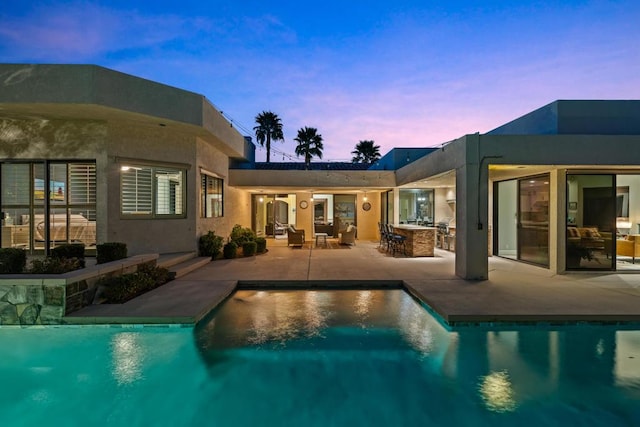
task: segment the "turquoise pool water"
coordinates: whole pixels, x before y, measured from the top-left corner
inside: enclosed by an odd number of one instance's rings
[[[0,329],[0,425],[14,426],[209,426],[531,426],[640,426],[640,331],[604,327],[526,328],[496,331],[485,328],[465,328],[452,332],[445,330],[428,312],[403,291],[239,291],[206,322],[196,328],[60,328]]]

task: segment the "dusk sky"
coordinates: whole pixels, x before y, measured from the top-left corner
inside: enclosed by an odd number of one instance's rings
[[[252,134],[256,115],[265,109],[278,113],[284,124],[285,143],[272,144],[279,151],[293,155],[297,130],[305,126],[316,127],[324,139],[324,160],[350,160],[356,142],[373,139],[385,154],[390,148],[436,146],[468,133],[485,132],[556,99],[640,99],[640,0],[562,1],[489,1],[370,1],[217,1],[196,0],[110,1],[0,0],[0,63],[82,63],[95,64],[203,94],[245,134]],[[271,161],[283,161],[283,154],[275,153]],[[257,160],[264,160],[265,151],[257,149]]]

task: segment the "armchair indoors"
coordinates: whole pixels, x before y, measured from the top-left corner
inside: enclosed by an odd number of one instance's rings
[[[289,225],[287,233],[288,245],[300,246],[304,245],[305,239],[305,234],[304,230],[296,230],[293,226]]]
[[[341,244],[349,245],[351,244],[355,245],[356,244],[355,239],[356,241],[356,227],[351,225],[346,228],[348,229],[343,231],[338,234],[338,243]]]
[[[616,252],[617,256],[625,256],[632,257],[632,261],[635,265],[635,260],[636,256],[640,256],[640,235],[629,235],[624,239],[618,239],[616,242]]]

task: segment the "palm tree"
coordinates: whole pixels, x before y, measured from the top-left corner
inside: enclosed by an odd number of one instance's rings
[[[284,137],[282,129],[282,123],[278,115],[270,111],[264,111],[256,116],[255,120],[258,125],[254,127],[256,138],[258,142],[261,146],[266,146],[267,153],[266,158],[266,163],[270,162],[270,151],[271,141],[284,141]]]
[[[362,140],[355,146],[355,150],[350,153],[354,155],[352,159],[352,163],[367,163],[372,164],[379,160],[381,156],[379,150],[381,146],[375,145],[374,140]]]
[[[306,169],[309,169],[311,158],[315,156],[321,159],[322,157],[323,144],[322,143],[323,139],[321,135],[317,133],[317,129],[315,128],[305,127],[298,130],[297,136],[294,140],[299,143],[295,149],[296,155],[305,157],[305,163]]]

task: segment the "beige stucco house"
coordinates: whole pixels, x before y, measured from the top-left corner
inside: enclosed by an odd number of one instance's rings
[[[556,101],[488,133],[467,135],[436,148],[395,148],[374,165],[313,163],[310,171],[295,163],[256,163],[250,137],[240,134],[204,96],[96,66],[0,64],[0,194],[2,247],[20,247],[36,253],[63,242],[83,242],[90,252],[98,242],[125,241],[131,254],[196,251],[198,237],[210,230],[227,237],[234,223],[253,228],[259,235],[279,237],[286,223],[305,230],[309,240],[318,232],[334,236],[348,225],[356,225],[358,240],[378,241],[378,223],[436,227],[449,234],[446,250],[455,251],[457,275],[470,279],[488,279],[488,256],[500,256],[560,273],[569,270],[619,271],[635,269],[635,238],[640,232],[640,101]]]

